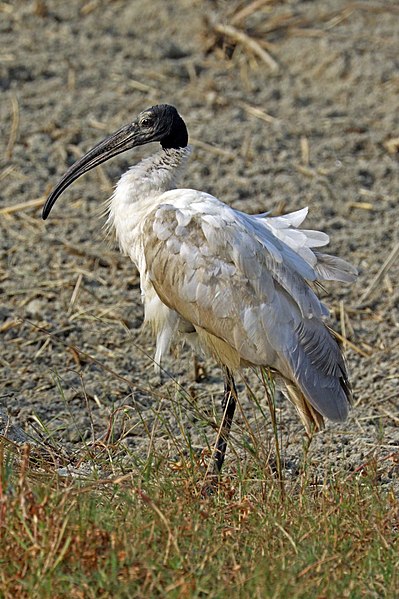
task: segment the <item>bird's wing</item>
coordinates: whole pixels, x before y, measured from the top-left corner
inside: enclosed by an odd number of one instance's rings
[[[342,419],[346,416],[347,402],[341,396],[339,379],[346,381],[344,365],[337,345],[320,319],[328,312],[304,279],[317,280],[317,274],[311,264],[264,225],[260,217],[252,217],[234,210],[205,193],[188,190],[173,190],[161,195],[161,202],[147,218],[143,232],[145,258],[148,275],[161,300],[185,319],[232,346],[246,362],[274,367],[299,385],[313,406],[323,414],[333,419]]]
[[[314,270],[315,280],[319,281],[330,280],[335,280],[343,282],[352,282],[356,279],[357,273],[357,269],[344,260],[335,256],[325,254],[313,249],[327,245],[329,242],[329,236],[323,232],[312,230],[298,229],[306,217],[308,212],[308,207],[279,217],[270,217],[266,214],[255,215],[256,221],[273,234],[278,239],[287,245],[309,265]]]

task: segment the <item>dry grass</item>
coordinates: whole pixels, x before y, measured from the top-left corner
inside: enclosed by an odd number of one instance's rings
[[[273,54],[278,55],[278,45],[275,40],[282,36],[323,37],[332,29],[351,18],[355,18],[360,12],[380,13],[389,12],[396,16],[399,12],[399,7],[384,3],[358,2],[349,2],[344,6],[334,10],[320,11],[316,18],[310,18],[297,12],[294,8],[290,8],[284,0],[254,0],[247,2],[235,1],[227,4],[215,2],[217,12],[205,15],[205,48],[208,53],[215,52],[229,59],[233,59],[237,55],[244,54],[249,64],[255,67],[262,63],[273,73],[277,73],[281,68],[285,68]],[[396,152],[397,139],[393,139],[392,143],[388,142],[388,152]]]
[[[226,474],[214,496],[204,497],[201,491],[203,468],[195,458],[175,463],[152,456],[143,463],[136,462],[127,473],[119,463],[120,474],[107,478],[59,476],[64,457],[53,450],[44,455],[26,446],[20,448],[3,438],[0,447],[0,594],[6,599],[10,597],[221,597],[229,594],[233,597],[394,597],[398,584],[398,544],[399,504],[393,494],[381,492],[378,483],[378,464],[373,460],[353,474],[326,474],[324,480],[316,480],[308,470],[305,453],[302,469],[295,480],[285,481],[284,486],[257,455],[241,470],[230,477]],[[118,451],[115,445],[108,452],[92,448],[82,459],[90,462],[92,472],[103,472],[107,465],[114,472],[118,465],[110,455]]]

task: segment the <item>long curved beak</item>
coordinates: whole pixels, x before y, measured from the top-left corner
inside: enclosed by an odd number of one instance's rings
[[[152,136],[141,131],[137,123],[134,122],[124,126],[100,142],[82,157],[75,162],[67,171],[54,188],[48,197],[42,211],[42,219],[46,220],[53,206],[57,199],[65,190],[70,185],[81,176],[90,170],[113,157],[125,151],[137,146],[142,145],[151,141],[157,141],[156,136]]]

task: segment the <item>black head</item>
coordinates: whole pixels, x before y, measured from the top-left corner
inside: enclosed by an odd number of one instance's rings
[[[164,149],[181,148],[186,147],[188,142],[188,135],[186,125],[174,106],[164,104],[152,106],[152,107],[140,113],[134,121],[123,127],[99,143],[71,166],[60,180],[48,197],[42,212],[43,220],[47,218],[56,200],[71,183],[88,171],[113,157],[134,147],[152,142],[159,141]]]
[[[183,120],[177,111],[175,107],[167,104],[160,104],[152,107],[142,112],[139,116],[137,120],[140,127],[151,132],[160,142],[164,149],[186,147],[188,142],[188,134],[186,126]]]

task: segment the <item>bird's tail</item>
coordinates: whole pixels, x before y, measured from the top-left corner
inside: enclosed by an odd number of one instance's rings
[[[295,392],[288,390],[289,397],[297,408],[306,427],[313,422],[319,429],[324,417],[337,422],[343,422],[347,417],[351,401],[351,391],[343,355],[337,342],[323,322],[313,318],[311,319],[303,319],[295,328],[290,351],[286,353],[286,358],[290,371],[288,384],[294,386]]]

